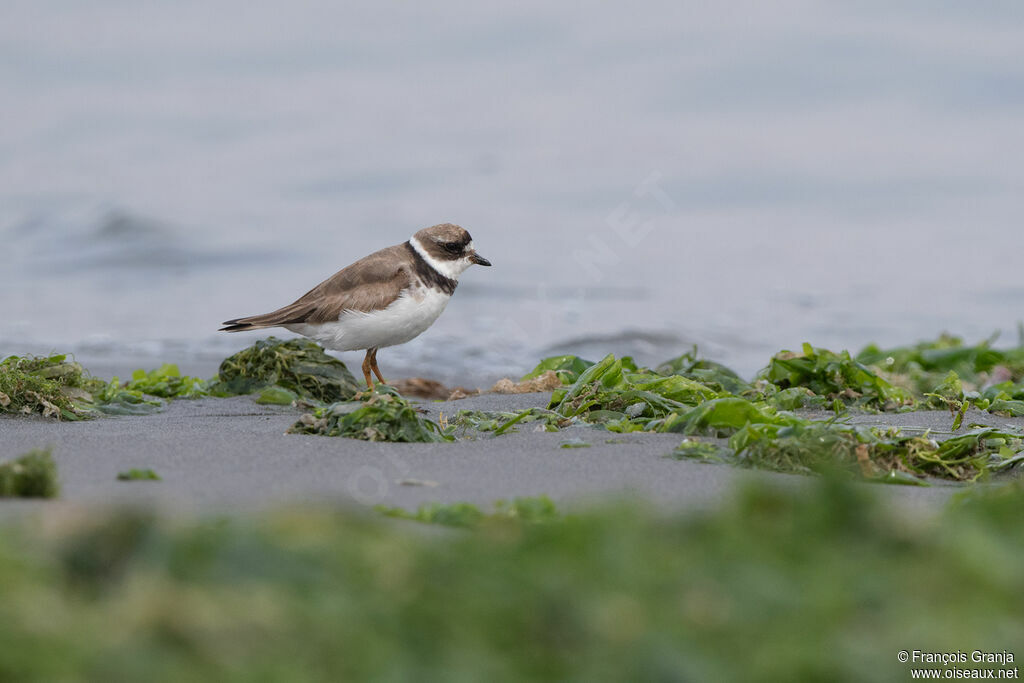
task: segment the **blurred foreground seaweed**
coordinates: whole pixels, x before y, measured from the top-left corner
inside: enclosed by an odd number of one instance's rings
[[[134,468],[118,473],[117,480],[122,481],[160,481],[161,477],[153,470],[148,468],[145,469]]]
[[[539,680],[892,681],[909,677],[893,650],[910,634],[930,650],[953,652],[979,642],[988,651],[1016,650],[1024,639],[1024,525],[1024,492],[1019,484],[992,491],[977,489],[938,515],[914,516],[875,501],[870,491],[826,477],[795,489],[750,485],[711,509],[666,515],[636,503],[609,504],[538,524],[519,514],[473,522],[474,514],[436,506],[422,515],[435,523],[453,519],[468,529],[439,534],[346,510],[292,509],[233,519],[163,520],[148,512],[119,511],[104,520],[78,519],[41,533],[33,526],[0,528],[1,679],[27,682],[61,680]]]
[[[554,502],[546,496],[514,498],[511,502],[503,500],[496,501],[490,514],[483,512],[478,506],[468,503],[432,503],[421,505],[414,513],[399,507],[376,506],[374,510],[386,516],[438,525],[467,528],[475,528],[483,524],[501,523],[510,520],[528,523],[544,523],[558,521],[561,517]]]
[[[0,463],[0,497],[45,498],[52,498],[58,496],[59,490],[56,466],[48,449],[31,451],[11,461]]]

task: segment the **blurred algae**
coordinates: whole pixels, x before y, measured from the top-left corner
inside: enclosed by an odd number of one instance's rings
[[[255,400],[256,404],[269,405],[291,405],[296,401],[300,400],[297,394],[286,388],[274,385],[261,389]]]
[[[0,463],[0,497],[45,498],[57,497],[59,491],[56,466],[49,449],[37,449],[8,462]]]
[[[376,506],[374,510],[386,516],[439,525],[468,528],[474,528],[484,524],[514,521],[532,524],[554,522],[559,520],[561,516],[554,502],[547,496],[519,497],[511,501],[500,500],[495,502],[491,513],[485,513],[476,505],[464,502],[450,503],[430,503],[419,506],[414,513],[399,507]]]
[[[345,509],[309,508],[263,511],[254,516],[173,520],[130,509],[41,532],[29,525],[0,527],[0,634],[5,645],[0,678],[13,681],[146,680],[330,681],[359,680],[783,681],[892,681],[910,678],[893,651],[909,635],[941,652],[965,647],[1015,651],[1024,640],[1024,492],[1020,485],[975,489],[938,513],[916,516],[878,501],[871,490],[824,476],[806,486],[777,488],[753,482],[709,507],[682,512],[657,511],[640,501],[607,503],[536,524],[526,515],[482,520],[467,508],[427,508],[425,522],[454,521],[465,531],[437,534]]]
[[[1024,339],[1019,347],[1008,349],[997,349],[992,347],[997,335],[973,345],[967,345],[962,338],[945,334],[936,339],[906,346],[883,349],[875,345],[870,345],[857,354],[857,360],[887,373],[895,383],[903,384],[919,395],[930,393],[943,382],[950,372],[954,372],[965,386],[966,392],[978,391],[989,385],[1008,381],[1012,383],[1024,381]]]
[[[148,468],[144,469],[134,468],[118,473],[117,480],[122,481],[150,480],[155,481],[160,481],[161,477],[153,470]]]

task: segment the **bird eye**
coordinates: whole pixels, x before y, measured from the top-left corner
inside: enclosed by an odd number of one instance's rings
[[[448,242],[446,243],[442,243],[441,245],[444,250],[450,253],[455,254],[462,252],[462,245],[456,242]]]

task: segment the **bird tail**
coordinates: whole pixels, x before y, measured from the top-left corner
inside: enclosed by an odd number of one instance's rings
[[[269,313],[229,320],[221,323],[225,326],[218,331],[237,332],[261,329],[299,323],[304,322],[311,312],[311,306],[298,302]]]
[[[238,332],[273,327],[276,325],[257,322],[251,322],[253,318],[244,318],[240,319],[229,320],[222,323],[224,326],[217,331],[230,332]]]

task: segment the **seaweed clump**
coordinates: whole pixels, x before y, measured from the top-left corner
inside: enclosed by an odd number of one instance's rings
[[[521,378],[523,382],[543,376],[546,372],[551,371],[555,372],[561,382],[566,385],[574,383],[582,372],[595,363],[573,355],[563,355],[543,359],[534,369]]]
[[[214,396],[226,396],[248,394],[273,386],[280,387],[292,393],[295,397],[328,404],[352,399],[361,389],[343,362],[326,354],[320,346],[308,339],[281,340],[270,336],[225,359],[220,365],[217,379],[208,389]]]
[[[632,431],[657,428],[655,421],[690,409],[707,401],[720,397],[719,392],[700,382],[678,375],[664,376],[649,370],[637,368],[630,358],[618,359],[612,354],[583,371],[571,386],[553,392],[549,408],[565,418],[579,418],[589,422],[602,423],[611,431]]]
[[[886,378],[884,370],[855,359],[846,351],[838,353],[805,345],[801,354],[785,352],[776,355],[753,383],[746,383],[727,367],[697,358],[695,351],[664,363],[654,371],[637,367],[629,360],[609,356],[594,364],[565,357],[545,361],[547,369],[582,367],[574,382],[553,392],[548,411],[532,409],[513,414],[460,413],[454,423],[500,434],[521,423],[543,419],[545,429],[555,429],[577,422],[593,423],[613,432],[652,431],[728,439],[727,443],[709,443],[687,438],[672,455],[786,472],[807,473],[840,470],[868,480],[895,483],[923,483],[928,476],[957,481],[973,481],[1024,464],[1024,442],[1019,434],[986,427],[939,441],[925,433],[905,434],[896,429],[855,426],[834,420],[811,419],[791,411],[831,406],[839,416],[850,410],[906,410],[915,406],[951,408],[954,432],[959,429],[970,404],[997,414],[1024,415],[1024,386],[1008,380],[968,393],[952,368],[942,365],[946,373],[930,393],[918,395]],[[982,349],[952,355],[963,370],[963,362],[994,370],[993,357]],[[999,360],[1006,361],[1014,352],[1000,352]],[[1002,376],[1017,377],[1009,369]]]
[[[905,434],[896,429],[848,425],[833,421],[814,421],[792,416],[781,423],[735,420],[731,425],[734,430],[726,446],[685,439],[673,453],[673,457],[726,463],[781,472],[806,474],[838,472],[876,482],[923,485],[927,476],[955,481],[974,481],[1012,468],[1024,461],[1024,445],[1020,435],[988,427],[976,429],[940,442],[925,434]]]
[[[908,346],[883,349],[871,344],[857,355],[858,361],[869,364],[881,374],[923,396],[926,407],[937,408],[948,407],[960,419],[969,406],[1001,416],[1024,417],[1024,335],[1018,347],[1006,349],[991,348],[997,335],[973,345],[966,345],[962,338],[944,334],[937,339]]]
[[[194,399],[208,395],[207,383],[198,377],[182,376],[177,365],[164,363],[160,368],[150,371],[139,369],[134,371],[130,380],[124,384],[124,388],[130,390],[157,397],[173,399]]]
[[[564,418],[560,415],[550,410],[539,408],[530,408],[522,411],[496,411],[460,410],[451,423],[452,428],[470,429],[482,432],[492,432],[496,436],[515,430],[516,425],[538,422],[543,423],[538,427],[545,431],[556,431],[560,428],[570,425],[577,420]]]
[[[883,349],[875,345],[869,345],[857,354],[858,361],[872,366],[885,373],[896,382],[904,384],[919,394],[933,393],[953,372],[963,384],[966,392],[980,391],[992,385],[1024,381],[1024,337],[1018,347],[1007,349],[991,348],[997,335],[970,346],[960,337],[944,334],[934,340],[924,341],[913,345]]]
[[[50,356],[9,356],[0,362],[0,412],[27,414],[39,414],[45,417],[72,420],[83,419],[87,411],[76,406],[73,399],[91,400],[89,392],[96,384],[96,380],[92,380],[86,376],[80,364],[68,360],[66,355],[55,354]]]
[[[871,410],[890,411],[913,407],[916,401],[910,391],[891,383],[865,364],[855,359],[846,351],[837,353],[804,343],[801,353],[784,351],[774,356],[767,367],[759,375],[781,389],[806,387],[816,396]]]
[[[176,364],[164,364],[159,368],[149,371],[138,369],[133,372],[131,379],[123,383],[116,377],[94,394],[95,409],[107,415],[140,415],[152,413],[161,409],[165,403],[159,399],[194,399],[209,396],[208,383],[200,378],[182,375]]]
[[[924,341],[913,345],[883,349],[875,345],[869,345],[857,354],[857,361],[876,366],[896,375],[904,376],[921,394],[930,391],[948,372],[953,371],[965,381],[974,384],[983,383],[991,378],[994,372],[1007,372],[1008,378],[1024,379],[1024,339],[1018,348],[1002,349],[991,348],[997,335],[973,345],[967,345],[961,337],[944,334],[934,340]]]
[[[52,498],[57,496],[59,491],[56,466],[49,450],[34,450],[12,461],[0,464],[0,497]]]
[[[116,376],[109,383],[91,376],[79,364],[61,353],[48,356],[9,356],[0,363],[0,412],[31,414],[72,421],[92,418],[100,414],[131,415],[152,413],[163,406],[162,401],[146,397],[146,393],[160,395],[170,398],[190,395],[201,390],[204,383],[196,378],[181,377],[175,365],[165,365],[159,370],[148,373],[141,370],[135,372],[132,380],[122,385]]]
[[[289,433],[339,436],[377,442],[433,442],[454,441],[452,437],[436,423],[420,416],[415,407],[391,388],[384,385],[377,385],[368,399],[360,404],[340,402],[315,408],[312,413],[306,413],[288,429]]]
[[[754,390],[751,384],[743,380],[735,371],[720,363],[698,357],[697,349],[695,345],[691,350],[675,358],[665,362],[655,368],[655,372],[662,375],[679,375],[702,383],[720,392],[726,392],[737,395],[744,395]]]

